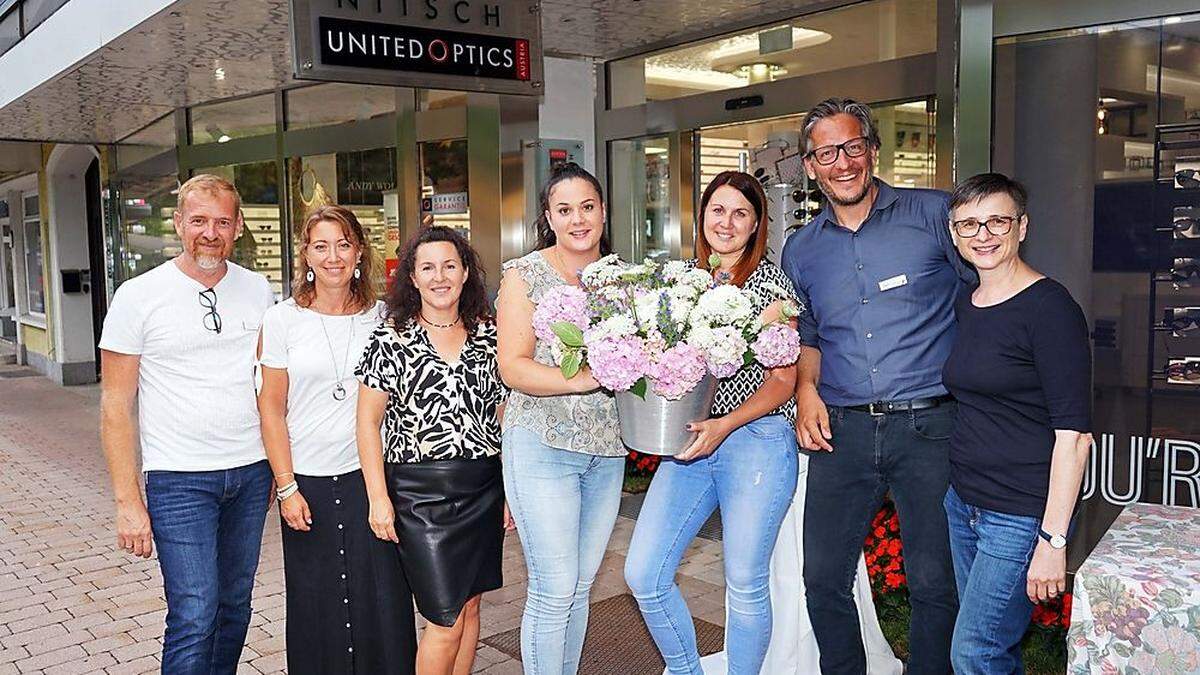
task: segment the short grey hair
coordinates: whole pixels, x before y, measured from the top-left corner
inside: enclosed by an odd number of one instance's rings
[[[833,97],[825,100],[818,104],[808,112],[803,121],[802,130],[803,141],[806,153],[811,151],[810,135],[813,127],[822,120],[841,114],[846,114],[850,115],[859,121],[862,131],[862,135],[866,137],[873,148],[878,149],[881,145],[878,129],[869,106],[848,98]]]

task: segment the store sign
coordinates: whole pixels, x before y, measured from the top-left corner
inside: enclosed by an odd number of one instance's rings
[[[468,212],[468,192],[448,193],[436,194],[421,199],[421,211],[437,215],[463,214]]]
[[[539,4],[525,0],[291,0],[295,78],[303,79],[534,95],[540,94],[543,80]]]
[[[1200,442],[1193,440],[1132,436],[1119,440],[1113,433],[1097,434],[1086,466],[1082,489],[1082,499],[1100,499],[1111,504],[1121,506],[1139,502],[1162,504],[1170,506],[1200,507]]]

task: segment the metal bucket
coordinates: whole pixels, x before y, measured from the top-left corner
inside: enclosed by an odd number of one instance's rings
[[[636,395],[627,391],[615,394],[622,441],[628,447],[639,452],[656,455],[671,456],[683,451],[693,442],[697,434],[687,430],[686,425],[692,422],[707,420],[710,416],[717,385],[716,379],[709,374],[690,392],[678,400],[668,400],[653,392],[653,382],[649,383],[644,400]]]

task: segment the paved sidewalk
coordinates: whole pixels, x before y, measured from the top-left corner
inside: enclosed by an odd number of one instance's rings
[[[29,372],[17,366],[0,365],[0,673],[158,673],[165,608],[157,560],[139,559],[116,550],[113,532],[111,492],[98,439],[98,387],[61,388],[41,377],[11,377]],[[254,609],[240,673],[285,673],[285,604],[278,516],[274,510],[268,517],[253,602]],[[697,540],[683,560],[680,583],[697,618],[724,625],[723,586],[719,543]],[[525,591],[525,563],[515,534],[506,538],[503,568],[506,586],[483,597],[482,634],[484,638],[519,626]],[[621,573],[634,521],[621,517],[591,596],[593,603],[627,591]],[[481,645],[475,671],[490,674],[520,674],[520,664],[497,650]]]

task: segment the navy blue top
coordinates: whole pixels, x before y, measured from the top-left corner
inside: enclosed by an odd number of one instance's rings
[[[964,288],[957,302],[958,336],[944,369],[945,384],[959,401],[957,420],[950,440],[951,484],[966,503],[992,511],[1041,518],[1047,501],[1055,430],[1072,430],[1087,434],[1091,429],[1091,369],[1089,335],[1084,314],[1063,285],[1045,277],[1004,302],[988,307],[975,307],[971,300],[972,288]]]
[[[801,300],[811,310],[798,317],[802,344],[821,349],[820,395],[827,405],[859,405],[881,400],[903,400],[947,394],[941,382],[942,367],[951,350],[955,333],[954,302],[961,285],[975,283],[975,272],[958,256],[948,231],[948,193],[924,189],[895,189],[876,177],[878,193],[870,213],[856,233],[840,225],[828,205],[813,221],[789,237],[782,254],[782,266]]]

